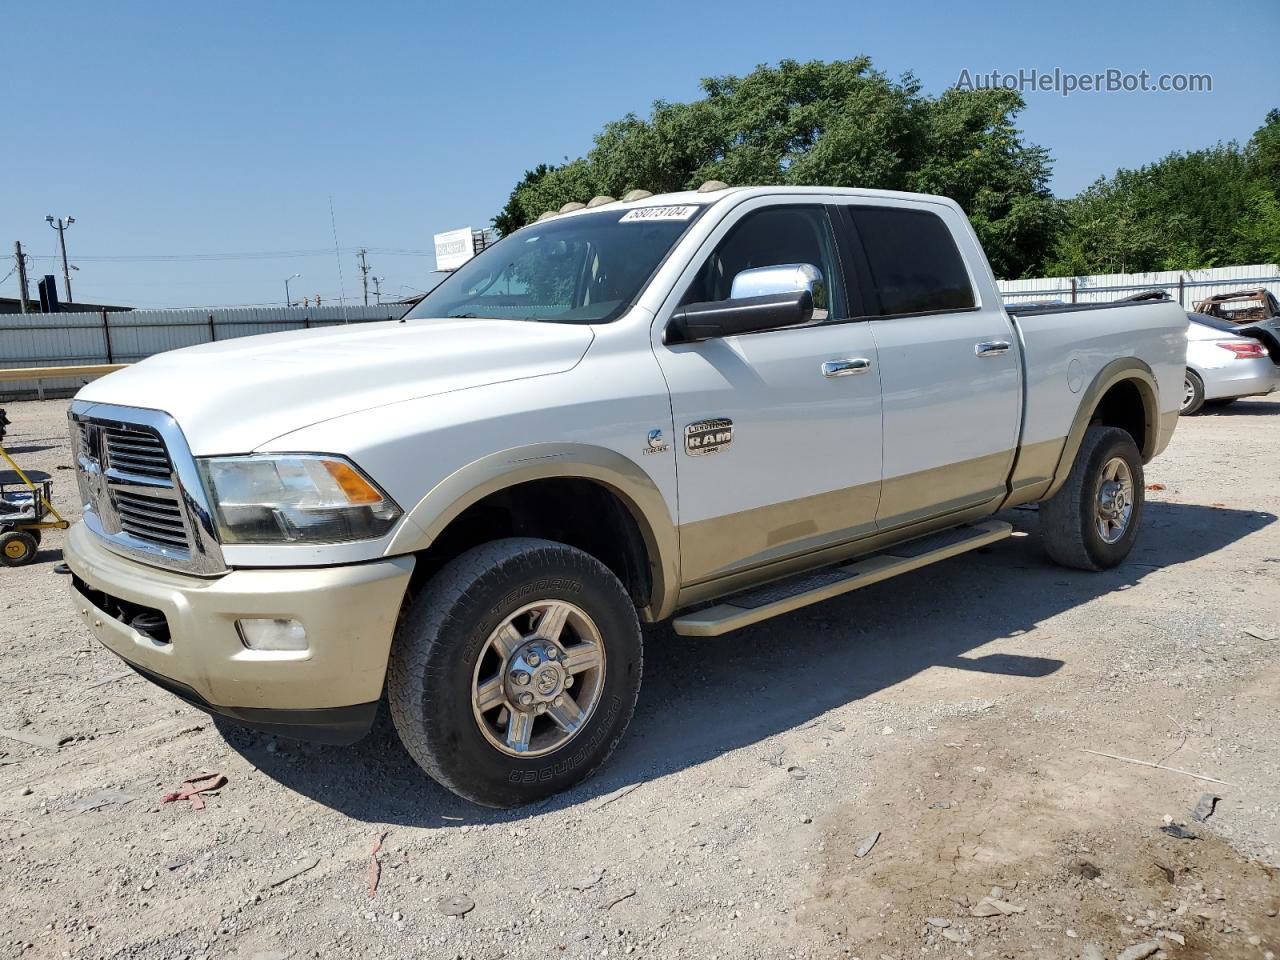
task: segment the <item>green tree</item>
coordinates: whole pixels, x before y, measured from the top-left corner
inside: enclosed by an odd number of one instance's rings
[[[922,94],[918,82],[910,73],[894,81],[864,58],[828,63],[784,60],[775,67],[761,65],[747,75],[703,79],[703,98],[687,103],[656,102],[647,119],[631,114],[604,125],[586,156],[557,167],[542,166],[526,173],[493,223],[505,233],[571,201],[585,202],[595,195],[620,196],[632,187],[661,192],[691,189],[710,179],[737,185],[825,185],[930,191],[951,196],[965,207],[1000,276],[1022,276],[1039,267],[1059,219],[1059,206],[1048,190],[1050,159],[1043,147],[1025,144],[1013,122],[1024,104],[1019,94],[1004,90],[949,91],[937,99]]]
[[[1275,262],[1280,258],[1280,111],[1272,111],[1244,149],[1234,142],[1188,152],[1176,152],[1137,170],[1120,169],[1110,178],[1103,178],[1066,203],[1063,223],[1047,265],[1049,272],[1066,275],[1163,270],[1187,270],[1218,265]]]

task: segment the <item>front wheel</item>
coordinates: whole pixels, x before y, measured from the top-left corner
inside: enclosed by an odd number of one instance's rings
[[[1042,542],[1051,559],[1062,566],[1093,571],[1115,567],[1125,559],[1137,538],[1143,511],[1145,494],[1143,466],[1139,449],[1129,432],[1114,427],[1092,426],[1087,429],[1068,478],[1056,495],[1039,506]]]
[[[486,806],[510,807],[533,802],[576,785],[596,770],[612,753],[631,719],[643,671],[641,639],[636,611],[623,586],[608,568],[581,550],[546,540],[511,538],[472,548],[442,568],[413,602],[397,633],[388,670],[388,694],[393,722],[406,749],[429,775],[457,794]]]

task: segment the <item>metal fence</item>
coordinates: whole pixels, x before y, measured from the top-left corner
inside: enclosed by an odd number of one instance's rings
[[[398,320],[407,309],[400,304],[364,307],[344,306],[210,309],[0,315],[0,368],[72,366],[134,362],[160,352],[198,344],[258,334],[366,322]],[[0,400],[70,396],[83,384],[82,380],[47,380],[40,386],[34,381],[0,382]]]
[[[1145,273],[1098,275],[1075,277],[1055,277],[997,281],[1004,301],[1011,303],[1032,301],[1101,302],[1118,299],[1145,290],[1162,289],[1190,311],[1196,302],[1213,295],[1263,287],[1280,297],[1280,267],[1275,264],[1260,264],[1200,269],[1187,271],[1165,271]]]
[[[407,309],[400,304],[371,307],[342,307],[248,308],[0,315],[0,368],[127,363],[180,347],[257,334],[345,324],[399,319]],[[1195,302],[1215,294],[1264,286],[1280,297],[1280,265],[1260,264],[1182,271],[1043,278],[997,281],[1005,301],[1103,302],[1149,289],[1164,289],[1188,310]],[[67,380],[0,382],[0,400],[72,395],[84,381]]]

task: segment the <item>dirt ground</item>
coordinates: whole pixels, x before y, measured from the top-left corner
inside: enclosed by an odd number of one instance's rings
[[[570,957],[807,958],[1272,958],[1280,938],[1280,403],[1252,399],[1181,423],[1169,452],[1149,466],[1146,526],[1129,563],[1101,575],[1053,567],[1038,550],[1034,511],[1009,512],[1021,535],[975,553],[716,640],[680,639],[663,626],[647,631],[646,675],[637,715],[616,757],[593,781],[536,808],[501,813],[468,806],[418,772],[384,723],[365,743],[345,749],[307,746],[222,725],[131,675],[80,629],[58,574],[62,533],[47,536],[36,566],[0,572],[0,729],[61,743],[45,749],[0,736],[0,957],[223,958],[339,957],[522,958]],[[10,448],[25,465],[56,474],[58,502],[76,514],[62,402],[10,404]],[[229,782],[200,809],[159,800],[188,778],[216,770]],[[1204,824],[1190,817],[1203,794],[1222,798]],[[1162,764],[1182,773],[1116,760],[1087,750]]]

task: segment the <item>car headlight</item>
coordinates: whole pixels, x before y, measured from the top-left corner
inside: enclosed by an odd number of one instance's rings
[[[402,514],[400,508],[344,457],[306,454],[205,458],[198,462],[212,501],[221,543],[274,543],[289,542],[330,543],[379,538],[389,531]]]

